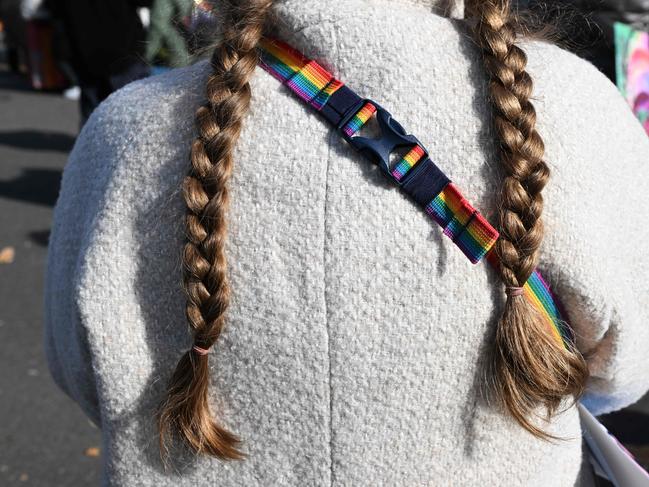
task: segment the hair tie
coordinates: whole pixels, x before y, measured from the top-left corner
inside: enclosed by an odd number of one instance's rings
[[[518,296],[522,296],[524,292],[523,287],[509,286],[505,288],[505,290],[506,294],[511,297]]]
[[[198,354],[202,356],[208,355],[210,351],[210,350],[208,347],[207,349],[199,347],[200,346],[194,345],[193,344],[192,350],[196,352]]]

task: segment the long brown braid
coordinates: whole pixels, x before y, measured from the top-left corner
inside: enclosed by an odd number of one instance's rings
[[[490,82],[489,89],[501,161],[505,172],[499,204],[500,239],[497,244],[501,273],[507,292],[505,308],[497,327],[495,361],[495,395],[521,425],[537,436],[547,438],[552,436],[535,424],[536,409],[541,406],[553,415],[564,397],[581,393],[587,374],[586,363],[574,347],[561,347],[545,328],[526,299],[511,291],[523,285],[536,267],[543,234],[541,218],[543,203],[541,192],[549,177],[549,170],[543,159],[545,146],[535,128],[536,114],[531,102],[532,82],[526,70],[526,55],[516,44],[516,23],[507,0],[467,0],[467,12],[473,23],[475,38],[482,51]],[[219,7],[225,26],[224,37],[212,56],[212,73],[207,84],[207,102],[196,111],[197,136],[191,148],[191,171],[184,181],[183,192],[187,208],[186,226],[187,240],[184,250],[185,288],[188,297],[186,315],[194,337],[194,347],[181,358],[169,384],[167,397],[158,414],[161,448],[164,453],[170,435],[178,435],[192,451],[226,459],[237,459],[245,457],[238,449],[239,439],[217,423],[210,410],[208,402],[209,369],[207,355],[201,352],[213,346],[222,331],[230,294],[224,248],[227,234],[228,183],[233,167],[232,157],[250,101],[249,80],[258,61],[256,50],[272,0],[230,0]]]
[[[538,414],[537,408],[545,409],[548,417],[555,414],[565,396],[578,397],[582,392],[588,373],[586,364],[580,353],[569,343],[565,348],[553,338],[527,299],[520,294],[520,290],[537,266],[544,231],[542,222],[543,200],[541,193],[549,178],[550,172],[544,160],[544,144],[536,129],[536,113],[531,101],[533,83],[526,70],[527,58],[523,50],[516,45],[517,25],[508,0],[468,0],[466,6],[467,16],[471,21],[475,39],[482,52],[485,66],[490,80],[489,91],[493,114],[493,123],[498,141],[499,157],[504,173],[498,204],[500,237],[496,245],[496,250],[501,262],[500,271],[507,295],[504,312],[497,326],[494,360],[494,390],[496,398],[524,428],[540,438],[555,438],[542,429],[534,419]]]
[[[238,448],[240,440],[217,422],[213,416],[208,403],[209,372],[207,351],[218,339],[223,329],[230,297],[225,250],[227,231],[226,219],[229,200],[228,184],[233,168],[233,150],[241,132],[243,120],[249,109],[251,94],[249,81],[258,62],[257,46],[263,34],[265,20],[273,0],[230,0],[219,5],[219,13],[224,19],[223,39],[211,57],[212,73],[207,83],[206,94],[207,102],[196,111],[195,120],[198,134],[191,147],[191,168],[183,184],[183,195],[187,207],[186,220],[186,241],[183,254],[184,274],[184,287],[187,295],[186,316],[193,335],[194,347],[182,356],[169,383],[166,400],[161,406],[158,417],[161,451],[166,454],[170,437],[176,435],[193,451],[224,459],[239,459],[245,456]]]

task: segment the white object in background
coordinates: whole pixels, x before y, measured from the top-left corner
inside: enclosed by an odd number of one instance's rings
[[[631,455],[586,408],[582,404],[577,404],[582,423],[583,435],[590,454],[590,459],[597,474],[607,479],[617,487],[649,487],[649,475],[635,460]]]
[[[43,0],[22,0],[20,3],[20,9],[21,15],[24,20],[30,20],[44,14],[38,10],[42,7]]]
[[[63,93],[64,98],[71,100],[79,100],[81,95],[81,91],[79,86],[74,86],[65,90]]]
[[[142,7],[137,9],[137,11],[141,21],[144,28],[148,28],[150,24],[150,9],[146,7]]]

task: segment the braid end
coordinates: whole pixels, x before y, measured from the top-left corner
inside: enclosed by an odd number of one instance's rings
[[[157,415],[161,456],[165,465],[169,454],[169,448],[174,436],[181,440],[183,444],[196,454],[205,454],[224,460],[240,460],[246,457],[238,448],[241,440],[216,422],[209,407],[208,398],[209,372],[208,357],[188,350],[181,358],[169,383],[166,398]]]
[[[524,296],[508,296],[504,312],[497,326],[494,362],[495,379],[494,388],[495,398],[511,415],[519,424],[535,436],[545,440],[560,439],[544,431],[533,420],[539,417],[539,408],[544,409],[548,418],[555,414],[566,396],[571,396],[576,399],[582,394],[588,371],[585,361],[569,342],[566,346],[556,339],[540,318],[537,311]]]
[[[211,58],[212,73],[206,84],[206,101],[195,113],[197,136],[192,144],[190,155],[191,168],[183,183],[183,196],[187,209],[185,222],[186,240],[182,259],[185,291],[187,295],[186,317],[194,339],[194,348],[183,355],[168,386],[167,397],[161,406],[157,417],[161,455],[165,464],[168,457],[171,440],[177,438],[196,454],[205,454],[225,460],[243,459],[245,455],[237,448],[241,440],[218,424],[210,411],[208,400],[209,372],[207,351],[218,339],[225,324],[224,316],[229,304],[228,272],[225,245],[227,234],[227,215],[229,196],[228,182],[232,172],[234,148],[241,132],[243,121],[248,111],[251,96],[250,81],[258,61],[257,46],[262,38],[266,17],[272,5],[272,0],[227,0],[222,7],[224,30],[221,43],[216,47]]]

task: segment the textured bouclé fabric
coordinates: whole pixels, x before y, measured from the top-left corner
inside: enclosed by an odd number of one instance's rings
[[[408,486],[441,485],[572,486],[579,483],[582,455],[578,415],[571,405],[544,427],[565,440],[550,443],[536,439],[488,402],[484,393],[490,377],[487,369],[495,325],[505,297],[497,276],[485,263],[473,267],[434,223],[274,79],[259,68],[252,82],[253,101],[236,153],[228,253],[234,295],[226,329],[211,355],[213,408],[224,423],[244,440],[245,462],[227,462],[178,454],[166,472],[159,461],[153,416],[175,364],[191,343],[184,316],[180,261],[183,236],[183,203],[179,187],[187,169],[194,113],[203,96],[208,67],[204,62],[126,86],[100,106],[83,129],[65,170],[50,243],[46,304],[46,347],[53,378],[102,429],[105,486]],[[584,401],[596,414],[617,409],[637,400],[649,386],[649,281],[641,277],[649,266],[649,227],[640,223],[649,213],[649,141],[613,85],[592,66],[551,44],[525,43],[535,87],[535,102],[553,176],[544,192],[546,233],[540,269],[564,301],[592,374]],[[359,93],[377,100],[420,140],[470,201],[493,222],[499,176],[481,58],[462,21],[443,18],[432,2],[364,0],[284,0],[277,7],[276,33],[323,63]]]

